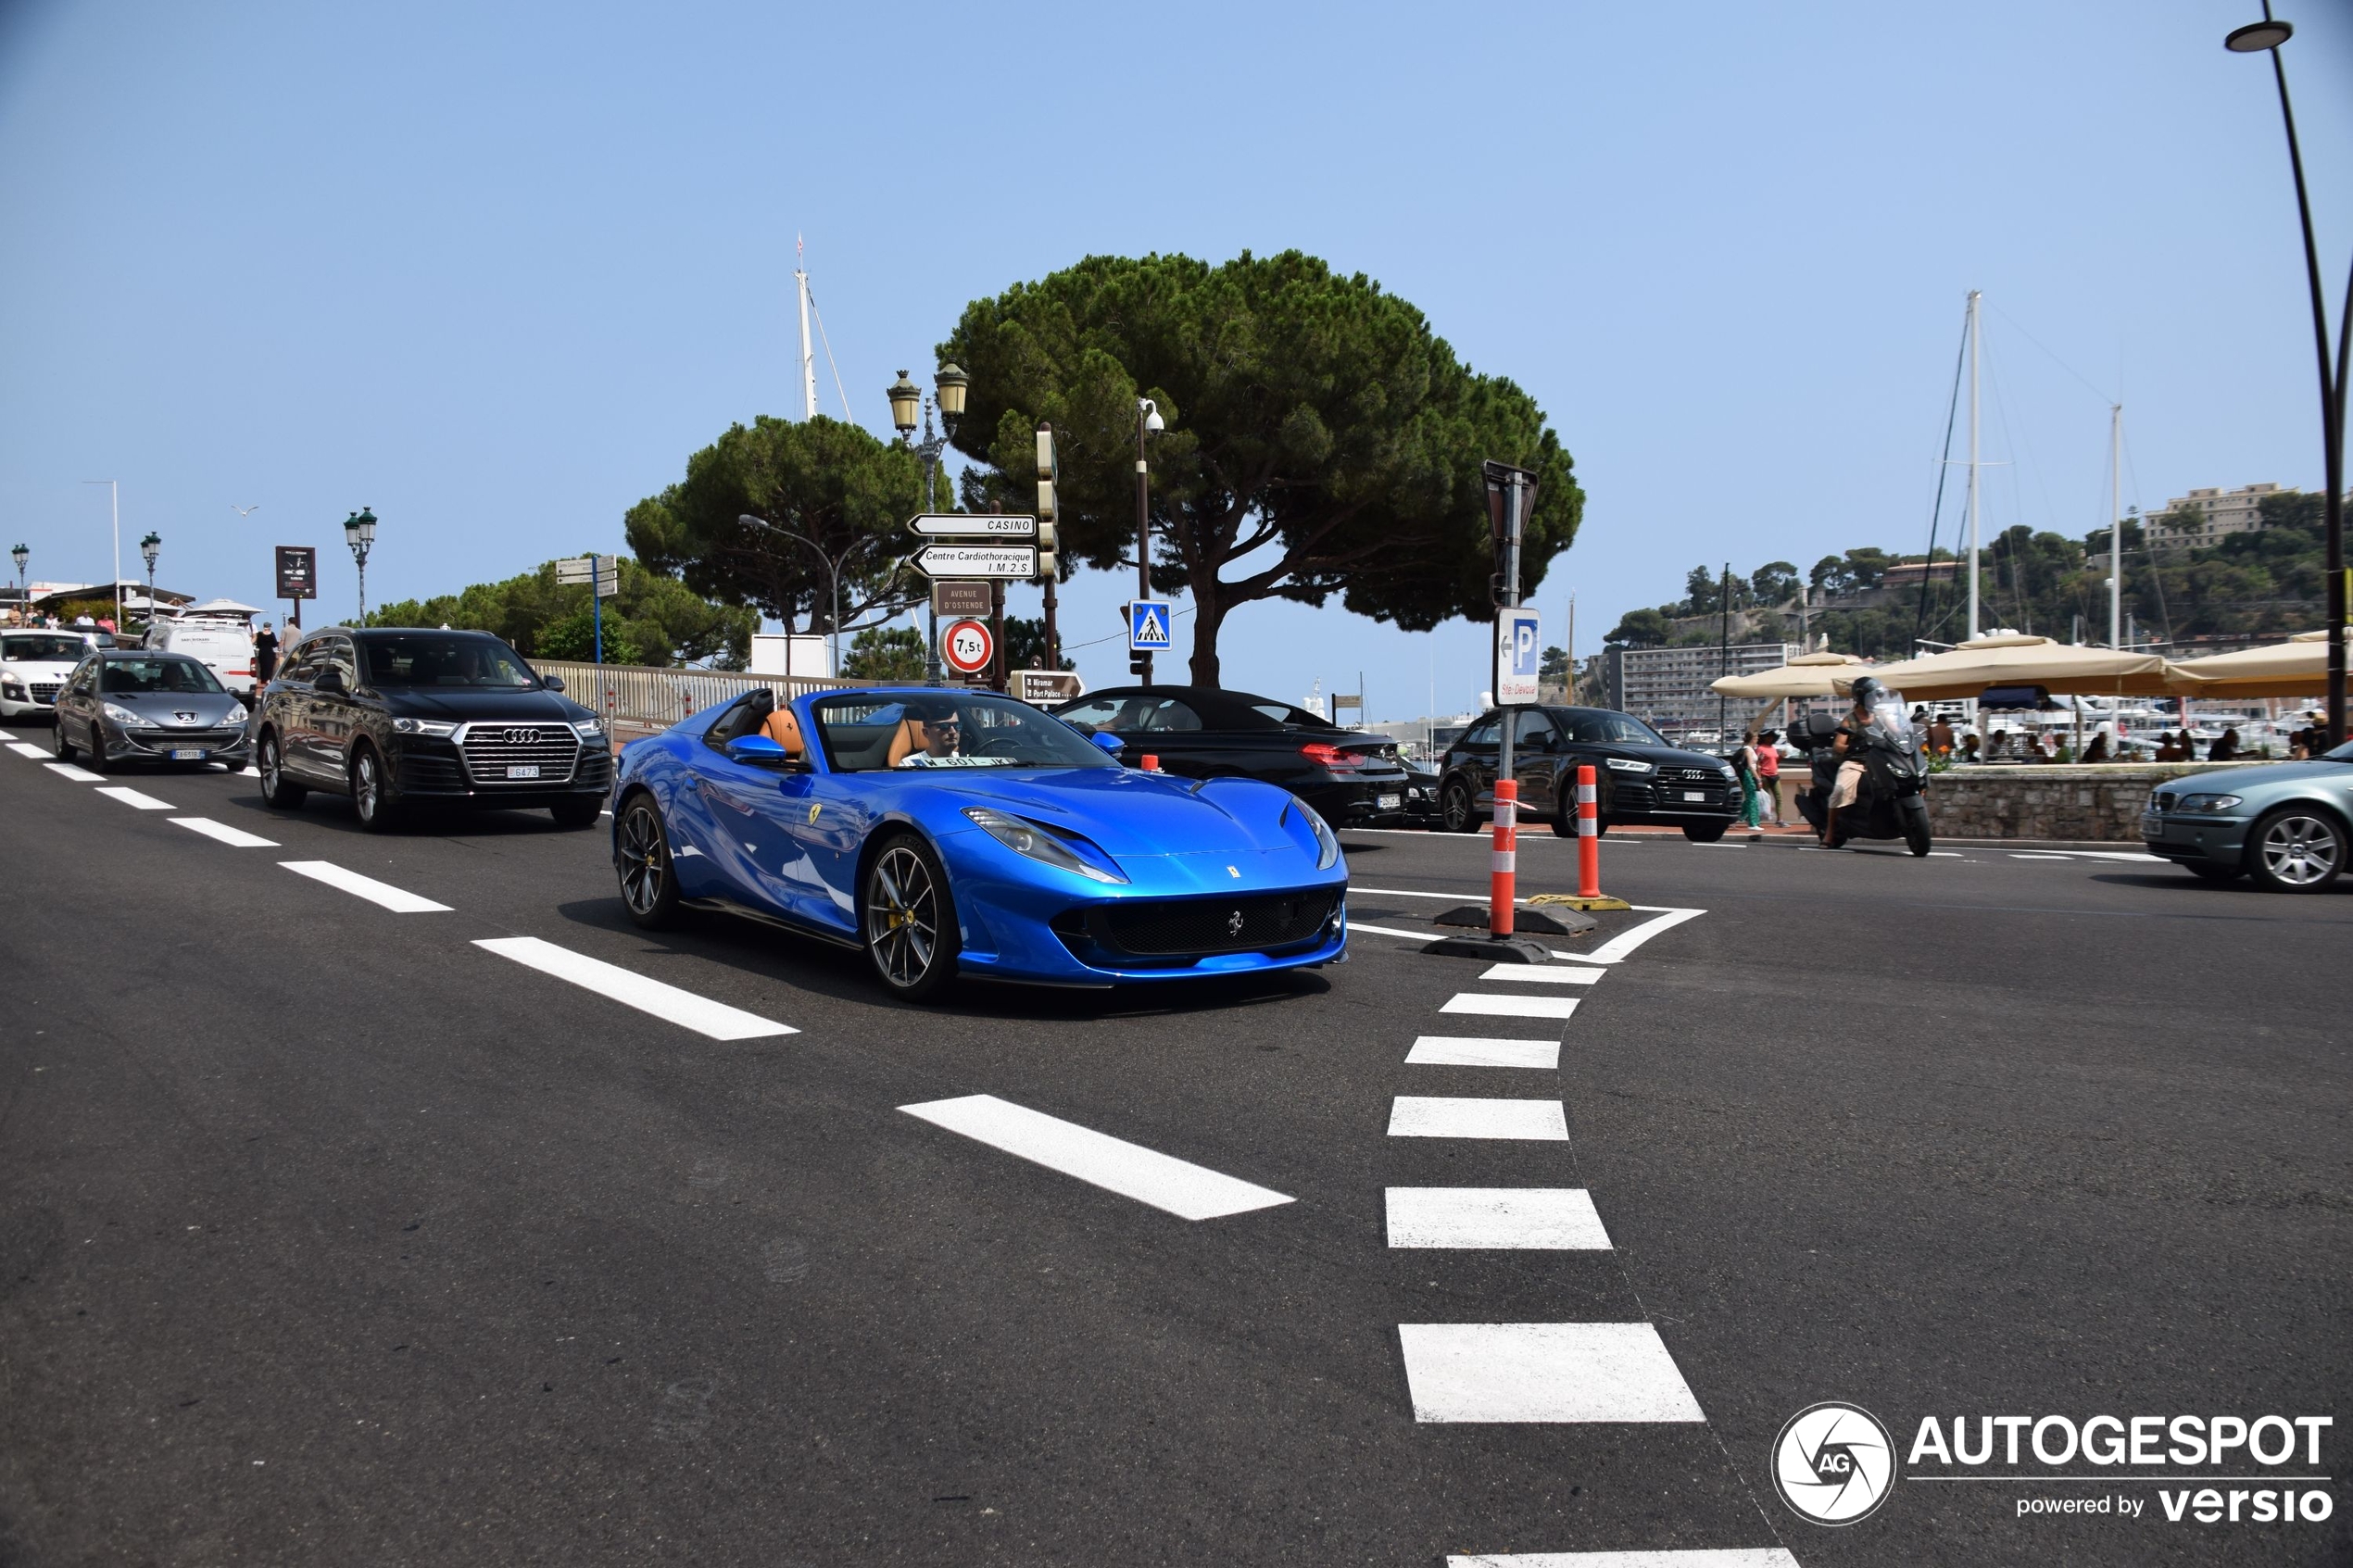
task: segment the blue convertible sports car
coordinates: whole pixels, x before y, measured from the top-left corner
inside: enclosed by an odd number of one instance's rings
[[[685,907],[724,909],[864,950],[886,987],[910,999],[931,997],[958,974],[1080,986],[1327,964],[1344,957],[1346,866],[1332,831],[1288,791],[1244,779],[1188,780],[1121,767],[1112,736],[1090,739],[1051,714],[993,694],[914,688],[826,692],[780,706],[765,688],[626,748],[613,802],[615,861],[627,910],[640,926],[660,927]]]

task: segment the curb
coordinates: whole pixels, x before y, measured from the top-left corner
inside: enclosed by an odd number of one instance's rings
[[[1956,838],[1938,838],[1934,841],[1937,847],[1982,849],[2007,848],[2053,851],[2124,852],[2149,852],[2141,841],[2115,841]],[[1744,847],[1820,847],[1818,840],[1809,834],[1766,834],[1759,838],[1745,841]],[[1617,829],[1606,840],[1682,842],[1681,834],[1643,834]],[[1736,831],[1728,833],[1720,844],[1741,844],[1743,837]]]

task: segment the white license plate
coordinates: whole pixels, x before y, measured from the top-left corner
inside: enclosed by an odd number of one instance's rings
[[[208,756],[207,752],[200,748],[173,748],[170,753],[170,759],[174,760],[183,760],[201,761]]]
[[[1402,796],[1391,794],[1378,796],[1376,799],[1377,809],[1392,810],[1400,809],[1402,805]]]
[[[1706,798],[1705,793],[1701,791],[1684,791],[1682,797],[1683,800],[1687,802],[1705,802]]]
[[[510,765],[506,768],[505,776],[510,780],[539,778],[541,771],[539,765]]]

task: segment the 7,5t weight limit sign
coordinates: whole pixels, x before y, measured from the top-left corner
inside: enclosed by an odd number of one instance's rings
[[[988,669],[993,662],[994,649],[989,629],[985,623],[970,619],[960,621],[946,628],[941,636],[941,655],[949,666],[959,673],[967,676],[978,674]]]

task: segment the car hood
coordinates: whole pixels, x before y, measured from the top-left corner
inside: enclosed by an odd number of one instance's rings
[[[1720,772],[1725,765],[1722,759],[1705,753],[1668,746],[1624,743],[1587,746],[1586,750],[1606,757],[1616,757],[1646,762],[1655,766],[1675,766],[1694,767]]]
[[[104,693],[101,700],[125,708],[159,725],[182,724],[209,726],[242,720],[245,706],[234,695],[224,693]],[[194,714],[193,719],[180,719],[180,714]]]
[[[53,661],[24,659],[0,660],[0,671],[27,679],[61,681],[69,673],[79,661]]]
[[[2223,793],[2243,794],[2249,788],[2279,784],[2308,784],[2330,781],[2353,788],[2353,764],[2321,760],[2280,761],[2265,766],[2239,767],[2177,777],[2159,785],[2178,796],[2192,793]]]
[[[529,690],[435,687],[432,688],[378,688],[391,714],[402,717],[468,721],[544,721],[568,722],[590,716],[588,709],[560,695],[544,690]]]
[[[950,780],[924,779],[919,786],[936,790],[945,807],[959,812],[966,806],[988,806],[1081,834],[1114,857],[1195,854],[1233,854],[1297,849],[1301,844],[1280,820],[1292,797],[1274,786],[1243,780],[1190,781],[1126,769],[1072,769],[1064,770],[1010,770],[983,783],[967,775]]]

